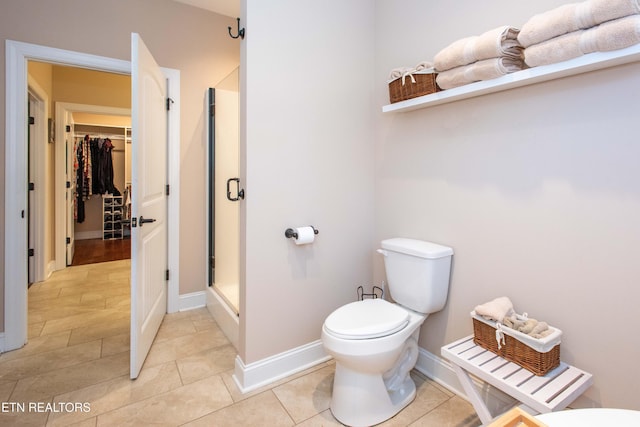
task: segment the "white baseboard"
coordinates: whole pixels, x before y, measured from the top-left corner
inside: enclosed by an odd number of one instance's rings
[[[102,230],[94,230],[90,231],[78,232],[74,233],[74,239],[77,240],[97,239],[103,237],[103,233]]]
[[[4,353],[5,351],[5,334],[4,332],[0,332],[0,354]]]
[[[206,306],[206,295],[205,291],[200,291],[187,294],[179,295],[179,311],[184,311],[191,310],[204,307]]]
[[[419,354],[415,369],[455,394],[467,400],[468,400],[464,391],[450,362],[429,352],[423,348],[419,348]],[[483,398],[488,409],[494,414],[504,412],[516,404],[517,401],[501,391],[487,384],[482,381],[472,377],[475,387]]]
[[[245,365],[239,356],[236,357],[235,365],[234,380],[242,393],[246,393],[331,359],[324,350],[323,343],[319,340],[308,344],[256,362]],[[450,362],[429,352],[423,348],[419,348],[419,354],[415,369],[443,387],[467,400],[468,400]],[[474,378],[474,383],[489,409],[493,413],[503,413],[517,403],[514,399],[497,389],[481,381]]]
[[[299,372],[326,361],[332,358],[325,352],[321,340],[316,341],[262,360],[245,365],[239,356],[236,357],[235,366],[234,380],[242,393],[246,393],[258,388]]]
[[[464,390],[459,382],[455,373],[449,361],[433,354],[424,349],[419,347],[419,354],[415,369],[422,373],[434,381],[456,394],[461,396],[465,396]]]

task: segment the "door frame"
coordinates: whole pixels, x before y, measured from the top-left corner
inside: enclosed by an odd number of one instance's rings
[[[46,250],[46,211],[51,200],[47,192],[47,184],[49,177],[49,171],[46,161],[46,153],[48,146],[48,131],[49,99],[46,92],[32,77],[28,75],[28,95],[33,98],[35,110],[30,113],[35,120],[32,130],[35,150],[31,153],[32,181],[35,186],[34,194],[35,204],[32,210],[34,229],[30,231],[34,234],[34,245],[35,253],[33,258],[34,270],[34,282],[45,280],[51,272],[48,267],[45,256]]]
[[[111,58],[10,40],[6,40],[6,62],[5,183],[5,211],[4,308],[4,335],[0,337],[0,352],[21,348],[27,342],[27,222],[25,213],[27,206],[27,179],[25,143],[27,139],[27,60],[33,60],[127,75],[131,75],[131,61]],[[167,313],[176,312],[179,307],[179,237],[180,109],[180,70],[161,68],[167,77],[169,97],[173,100],[172,108],[179,113],[169,115],[168,178],[171,191],[168,203],[168,262],[171,273],[168,283]]]
[[[64,238],[57,238],[55,244],[55,254],[56,270],[67,268],[66,243],[65,239],[67,236],[66,187],[66,148],[61,142],[55,146],[55,224],[56,236],[64,236]],[[65,138],[65,124],[59,120],[67,113],[87,113],[105,115],[131,117],[131,109],[85,104],[62,102],[55,102],[55,114],[58,124],[55,131],[56,135],[56,141],[63,141]]]

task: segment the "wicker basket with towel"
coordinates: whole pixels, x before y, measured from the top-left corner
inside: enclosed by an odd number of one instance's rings
[[[474,331],[474,343],[538,375],[544,375],[560,364],[560,346],[562,331],[547,324],[528,317],[526,313],[521,315],[515,312],[509,298],[502,297],[478,306],[471,313]]]
[[[413,68],[396,68],[391,71],[388,79],[390,103],[394,103],[434,93],[440,90],[436,83],[436,73],[431,62],[422,62]]]

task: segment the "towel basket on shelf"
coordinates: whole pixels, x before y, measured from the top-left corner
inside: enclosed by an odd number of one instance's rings
[[[440,90],[436,83],[436,79],[437,73],[433,72],[424,73],[418,72],[414,72],[398,78],[389,82],[389,91],[390,103],[394,103],[437,92]]]
[[[536,339],[515,330],[505,327],[500,328],[505,342],[498,347],[496,322],[484,318],[471,311],[474,334],[474,343],[526,369],[539,376],[544,375],[560,364],[560,343],[562,331],[556,328],[552,334],[542,339]]]

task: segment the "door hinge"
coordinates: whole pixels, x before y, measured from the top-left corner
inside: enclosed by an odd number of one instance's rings
[[[70,244],[71,242],[71,241],[70,237],[66,237],[66,244]]]
[[[28,256],[32,257],[33,255],[34,257],[35,252],[33,248],[29,248],[31,249],[28,249]]]
[[[33,117],[29,117],[28,120],[29,125],[31,125],[35,124],[35,118]]]
[[[70,181],[66,181],[66,188],[70,188],[71,186],[71,185]]]
[[[28,185],[28,190],[30,191],[34,191],[35,189],[35,184],[32,182],[31,181]]]
[[[169,270],[168,268],[165,272],[165,280],[168,281],[170,276]]]
[[[175,103],[174,102],[171,98],[168,97],[166,100],[166,107],[167,111],[170,111],[171,105],[171,104]]]
[[[70,125],[66,125],[65,130],[67,133],[71,132],[71,127]]]
[[[168,183],[166,186],[165,192],[166,196],[169,196],[170,194],[170,186]]]
[[[209,109],[210,110],[209,112],[211,117],[215,117],[215,104],[210,104]]]

